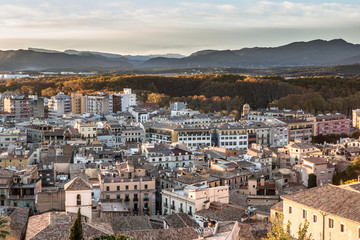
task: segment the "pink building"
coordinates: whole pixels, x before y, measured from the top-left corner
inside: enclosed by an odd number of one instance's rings
[[[319,115],[315,118],[314,131],[314,136],[318,135],[343,134],[350,134],[350,121],[345,115],[339,114],[328,114],[326,115]]]

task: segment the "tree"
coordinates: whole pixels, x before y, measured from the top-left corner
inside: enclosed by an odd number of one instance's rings
[[[114,235],[105,235],[92,239],[95,240],[133,240],[134,238],[126,236],[122,234],[121,235],[117,234],[112,234]]]
[[[272,231],[267,234],[267,240],[289,240],[291,239],[290,230],[291,224],[289,220],[284,228],[284,226],[283,220],[284,222],[283,215],[278,213],[279,214],[276,214],[274,218],[271,218],[272,227]]]
[[[292,239],[290,232],[291,223],[292,222],[288,221],[285,227],[284,224],[284,220],[283,215],[278,213],[274,216],[276,217],[271,218],[272,227],[272,231],[267,234],[267,240],[288,240]],[[312,238],[312,234],[308,235],[307,234],[309,223],[306,219],[304,223],[304,224],[300,223],[298,231],[298,240],[311,240]],[[275,211],[279,212],[278,209]]]
[[[317,183],[316,175],[312,174],[309,174],[308,179],[308,188],[316,187],[317,185],[316,181]]]
[[[8,226],[8,219],[5,217],[1,216],[0,219],[0,237],[1,239],[5,239],[6,237],[10,235],[11,234],[7,231],[3,229],[6,229]]]
[[[77,214],[77,216],[73,223],[70,233],[69,240],[83,240],[83,234],[81,220],[81,216],[80,209],[79,207]]]

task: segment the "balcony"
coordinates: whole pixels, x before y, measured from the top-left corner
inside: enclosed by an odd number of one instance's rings
[[[20,196],[18,195],[9,195],[9,198],[12,199],[20,199]]]
[[[144,197],[143,201],[144,200],[145,201],[149,201],[149,198],[148,197]]]
[[[183,211],[184,213],[183,208],[179,208],[179,212],[183,213]]]
[[[143,209],[144,212],[148,212],[149,210],[149,208],[145,207]]]
[[[171,205],[171,209],[175,210],[175,205]]]
[[[192,212],[190,211],[188,211],[188,215],[192,216]]]
[[[139,201],[140,200],[136,197],[137,198],[133,198],[134,203],[135,201]]]
[[[135,208],[134,207],[133,212],[138,212],[139,210],[139,208]]]
[[[166,202],[164,203],[163,204],[164,207],[168,207],[168,203]]]
[[[125,198],[125,202],[130,202],[130,199],[129,198]]]

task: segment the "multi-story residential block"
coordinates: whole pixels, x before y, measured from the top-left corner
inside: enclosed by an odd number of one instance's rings
[[[309,121],[313,121],[314,123],[314,136],[321,135],[340,134],[344,134],[349,135],[350,133],[350,121],[345,115],[339,114],[329,114],[325,115],[319,115],[315,117],[308,118]]]
[[[50,118],[54,118],[62,116],[64,114],[70,113],[71,111],[71,98],[63,93],[61,92],[60,92],[55,96],[51,97],[48,101],[49,116]]]
[[[145,140],[156,143],[172,143],[179,142],[191,147],[211,146],[212,140],[211,141],[212,135],[212,130],[207,127],[192,127],[181,125],[168,124],[148,122],[142,124],[146,132]]]
[[[360,127],[360,109],[355,109],[353,110],[352,111],[352,126],[355,128],[359,129]]]
[[[120,94],[121,96],[121,111],[123,112],[127,112],[129,107],[138,105],[136,103],[136,94],[133,94],[131,89],[129,88],[124,88],[123,91],[124,92]]]
[[[100,187],[101,189],[101,202],[117,202],[122,203],[124,208],[128,209],[132,215],[155,215],[155,179],[147,176],[145,168],[134,162],[128,162],[116,166],[116,168],[101,169]]]
[[[241,150],[246,150],[248,147],[248,134],[246,130],[243,126],[232,124],[226,123],[216,127],[215,132],[213,138],[213,143],[217,146],[223,148]]]
[[[26,131],[28,142],[35,143],[45,142],[45,134],[49,132],[61,131],[61,136],[55,134],[57,142],[58,141],[63,141],[65,129],[65,124],[63,121],[57,120],[52,120],[50,121],[44,120],[40,121],[31,121],[30,124],[21,127]],[[47,135],[47,137],[48,141],[51,137],[51,134]]]
[[[182,110],[187,109],[187,103],[185,102],[173,102],[175,103],[170,103],[170,110],[178,111]]]
[[[28,98],[23,95],[19,95],[19,96],[12,95],[12,96],[5,97],[3,101],[4,103],[4,111],[10,114],[12,118],[19,119],[23,119],[28,118],[33,115],[32,114],[32,99]]]
[[[284,225],[289,221],[291,224],[290,229],[290,233],[293,237],[297,237],[298,229],[300,224],[304,225],[305,219],[310,224],[306,232],[312,235],[312,239],[316,240],[331,239],[360,239],[360,220],[358,216],[360,216],[360,207],[358,199],[360,198],[360,184],[358,182],[348,185],[335,186],[330,184],[323,186],[309,189],[304,191],[300,191],[295,193],[281,196],[283,200],[281,208],[277,208],[283,216]],[[274,207],[271,214],[274,215],[277,211]]]
[[[120,137],[121,141],[120,144],[125,145],[126,143],[130,143],[143,142],[145,138],[145,133],[144,129],[136,125],[120,124],[116,122],[110,122],[104,125],[104,130],[108,132],[109,132],[109,134],[113,136]]]
[[[269,147],[271,142],[271,138],[270,135],[271,131],[271,127],[262,122],[256,121],[248,121],[242,123],[244,127],[245,127],[248,134],[248,144],[249,146],[253,143],[261,144],[264,147]]]
[[[113,113],[118,113],[122,112],[122,98],[121,94],[115,94],[117,93],[113,94]]]
[[[86,109],[87,113],[89,113],[99,115],[107,115],[113,112],[113,101],[112,94],[107,94],[103,92],[98,92],[94,94],[87,95],[87,105]]]
[[[306,186],[308,186],[308,180],[309,174],[313,174],[316,176],[316,180],[317,186],[320,186],[326,184],[332,183],[332,178],[335,170],[335,166],[330,163],[323,158],[319,157],[306,157],[302,158],[302,163],[299,165],[297,165],[293,168],[300,172],[301,179],[301,183]]]
[[[313,134],[313,122],[310,122],[305,120],[293,118],[282,118],[278,120],[280,120],[285,123],[289,126],[289,132],[288,136],[289,138],[288,142],[293,141],[296,139],[311,141]]]
[[[16,147],[9,149],[9,151],[4,152],[0,154],[0,168],[5,169],[5,168],[9,168],[14,169],[19,166],[25,166],[30,164],[29,161],[30,156],[31,156],[33,151],[20,146],[21,147]]]
[[[94,140],[97,138],[97,125],[94,123],[80,122],[76,122],[74,128],[77,129],[82,139],[88,139],[89,141]]]
[[[287,124],[277,119],[273,118],[268,118],[263,121],[266,125],[270,127],[270,147],[282,147],[288,145],[288,140],[289,140],[288,136],[289,132],[289,128]]]
[[[307,113],[302,110],[297,110],[295,111],[284,109],[281,110],[276,107],[272,107],[268,109],[263,109],[251,110],[248,116],[249,121],[250,120],[260,120],[258,121],[264,120],[263,117],[283,118],[297,118],[301,119],[304,118],[311,117],[311,113]]]
[[[146,109],[135,107],[128,107],[127,110],[134,118],[136,122],[147,122],[150,116],[150,114],[151,112],[146,110]]]
[[[178,148],[181,146],[172,146],[161,144],[149,143],[142,145],[142,151],[148,162],[153,165],[157,166],[161,166],[169,168],[182,167],[187,166],[194,163],[195,159],[193,153],[184,149]]]
[[[6,129],[1,132],[0,133],[0,150],[6,150],[10,144],[16,145],[17,142],[26,143],[27,141],[27,135],[25,131],[18,129]]]
[[[31,116],[37,118],[43,118],[45,117],[44,106],[44,98],[36,95],[29,95],[29,97],[31,100],[30,105],[31,103]]]
[[[196,185],[189,185],[184,188],[176,189],[162,189],[162,214],[166,214],[179,213],[183,212],[193,216],[195,212],[204,209],[208,209],[210,205],[210,202],[218,202],[226,204],[230,203],[229,202],[229,186],[222,186],[210,188],[206,184],[202,185],[194,184]]]
[[[71,113],[74,115],[84,114],[86,112],[86,108],[87,104],[86,103],[87,97],[80,94],[72,93],[71,96]]]

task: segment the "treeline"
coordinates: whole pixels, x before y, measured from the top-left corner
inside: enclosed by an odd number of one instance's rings
[[[170,101],[187,101],[189,107],[206,112],[211,111],[222,112],[226,114],[233,114],[238,116],[244,103],[249,103],[253,109],[274,106],[281,108],[292,109],[296,110],[301,109],[315,114],[328,112],[333,113],[338,112],[350,115],[352,109],[360,107],[360,80],[355,78],[321,77],[294,78],[288,79],[278,76],[270,76],[252,77],[234,74],[207,74],[187,76],[180,75],[172,77],[168,76],[146,75],[107,74],[82,77],[76,76],[46,77],[34,79],[7,80],[0,83],[0,91],[20,91],[31,94],[36,94],[48,97],[52,96],[61,91],[66,94],[75,93],[91,93],[97,91],[118,92],[127,87],[132,88],[137,95],[139,100],[158,103],[160,107],[168,107]]]
[[[63,77],[52,77],[33,79],[10,80],[0,85],[0,91],[11,90],[16,90],[34,94],[36,93],[45,96],[51,96],[60,91],[69,94],[73,92],[86,93],[97,91],[106,91],[117,92],[126,87],[132,88],[138,92],[147,91],[152,93],[165,94],[172,98],[183,98],[197,96],[203,96],[207,99],[228,97],[232,99],[238,96],[255,108],[267,107],[270,102],[293,93],[303,92],[301,87],[293,86],[288,83],[271,79],[249,77],[231,74],[219,75],[204,74],[204,75],[183,76],[167,77],[163,76],[131,75],[97,75],[85,77],[75,77],[71,76]]]

